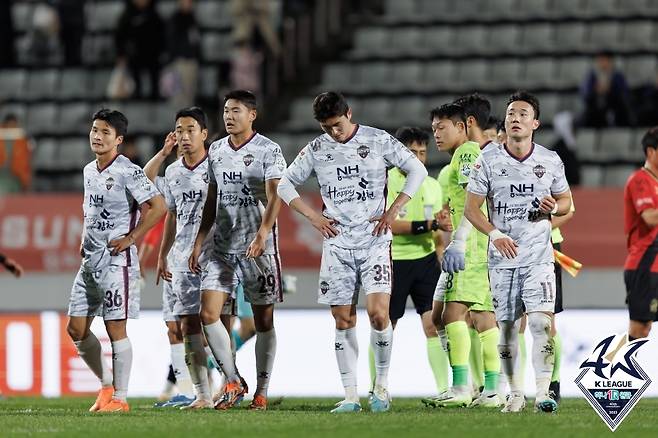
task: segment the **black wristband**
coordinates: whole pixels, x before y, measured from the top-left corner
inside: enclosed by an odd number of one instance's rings
[[[422,234],[428,232],[429,230],[428,231],[427,221],[412,221],[411,224],[411,234],[417,235],[418,234]]]
[[[440,229],[440,225],[436,219],[434,219],[431,224],[431,229],[432,231],[436,231]]]
[[[4,265],[6,260],[6,256],[2,254],[0,254],[0,264],[3,264]]]

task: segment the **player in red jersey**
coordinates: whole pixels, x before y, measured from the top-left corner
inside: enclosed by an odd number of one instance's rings
[[[624,268],[624,279],[626,287],[630,321],[628,334],[630,340],[648,337],[653,321],[658,320],[658,180],[658,127],[653,127],[642,138],[642,145],[646,159],[644,166],[629,177],[624,189],[624,231],[627,237],[628,253]]]

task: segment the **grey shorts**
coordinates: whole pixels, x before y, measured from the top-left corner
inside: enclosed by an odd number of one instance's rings
[[[119,266],[111,265],[101,270],[91,271],[81,267],[78,272],[74,281],[71,292],[68,311],[69,316],[78,317],[101,316],[106,320],[120,320],[128,318],[138,318],[139,314],[140,298],[139,280],[140,276],[139,267],[135,266]]]
[[[180,320],[174,313],[174,309],[176,298],[173,292],[172,282],[166,281],[162,281],[163,285],[162,290],[163,314],[163,318],[165,322],[172,322]]]
[[[393,276],[390,246],[390,241],[372,247],[361,249],[347,249],[338,247],[324,241],[319,280],[318,303],[332,305],[352,305],[358,303],[359,290],[363,288],[366,295],[373,293],[391,293]]]
[[[524,312],[553,312],[555,307],[556,289],[554,263],[546,263],[532,266],[512,268],[495,268],[489,270],[490,283],[493,297],[493,302],[497,321],[514,321],[520,318]]]
[[[246,301],[256,305],[267,305],[282,302],[281,267],[279,256],[266,254],[255,258],[248,258],[242,254],[233,254],[222,253],[212,255],[207,262],[202,277],[201,289],[225,292],[235,298],[235,290],[238,284],[242,284]]]

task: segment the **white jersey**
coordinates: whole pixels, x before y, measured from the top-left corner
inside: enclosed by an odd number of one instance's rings
[[[364,248],[391,240],[392,236],[390,231],[381,236],[373,236],[372,232],[377,223],[370,220],[382,215],[386,206],[387,169],[394,166],[401,167],[406,161],[414,156],[412,152],[396,139],[385,131],[371,127],[357,125],[355,133],[345,143],[337,142],[327,134],[323,134],[312,141],[304,148],[286,171],[286,177],[295,186],[302,184],[314,171],[317,176],[324,205],[323,215],[338,222],[335,226],[339,232],[338,236],[330,239],[331,244],[342,248],[353,249]]]
[[[553,262],[553,250],[551,242],[551,226],[550,215],[539,213],[539,202],[545,196],[565,193],[570,189],[565,176],[563,163],[557,154],[534,142],[532,148],[525,158],[518,159],[511,155],[504,144],[490,145],[484,149],[471,171],[467,191],[479,195],[486,196],[490,221],[495,227],[515,241],[518,245],[518,255],[512,259],[507,259],[500,254],[490,241],[488,257],[489,268],[513,268]]]
[[[154,183],[155,186],[159,193],[165,196],[165,178],[160,176],[156,176]]]
[[[87,269],[97,271],[110,265],[127,266],[137,265],[137,249],[134,244],[116,256],[110,256],[109,241],[126,236],[137,224],[139,213],[139,205],[158,195],[157,189],[140,168],[123,155],[118,156],[103,169],[98,169],[96,161],[87,164],[83,170],[84,182],[84,207],[83,266]]]
[[[188,262],[201,223],[203,208],[208,194],[208,161],[207,156],[194,167],[189,167],[182,157],[167,167],[165,172],[164,185],[165,198],[170,212],[176,216],[176,229],[174,242],[167,259],[170,271],[189,271]],[[202,247],[202,253],[199,263],[205,266],[205,260],[208,249],[213,245],[212,229]]]
[[[286,163],[279,145],[262,135],[254,133],[246,142],[238,146],[233,145],[228,136],[214,142],[210,147],[208,154],[208,173],[210,183],[217,185],[217,201],[214,240],[215,250],[220,253],[245,253],[249,245],[253,241],[260,226],[267,201],[265,181],[281,178],[286,167]],[[265,248],[265,254],[275,254],[276,225],[268,236]]]

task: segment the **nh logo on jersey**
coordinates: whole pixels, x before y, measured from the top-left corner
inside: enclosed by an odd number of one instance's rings
[[[103,195],[98,195],[90,194],[89,201],[89,206],[100,206],[104,203],[104,199]]]
[[[365,145],[362,145],[358,147],[357,152],[360,157],[364,159],[369,155],[369,147]]]
[[[201,198],[202,196],[202,192],[201,190],[195,191],[191,190],[187,192],[183,192],[183,202],[194,202],[197,198]]]
[[[638,349],[648,342],[647,338],[628,342],[626,334],[610,336],[599,343],[594,349],[592,353],[580,366],[581,372],[574,381],[597,413],[613,432],[630,412],[641,397],[645,390],[649,387],[651,380],[635,359]]]
[[[243,157],[243,161],[246,167],[250,166],[253,162],[254,160],[254,156],[252,154],[248,154]]]
[[[340,181],[344,179],[345,178],[351,178],[359,174],[359,167],[360,166],[357,165],[353,166],[349,166],[339,167],[336,169],[337,175],[337,179]]]
[[[521,184],[510,184],[510,197],[513,198],[516,196],[528,196],[534,194],[534,184],[525,184],[519,183]]]
[[[242,181],[242,172],[231,171],[229,172],[223,172],[222,174],[224,182],[224,184],[228,184],[230,182]]]

